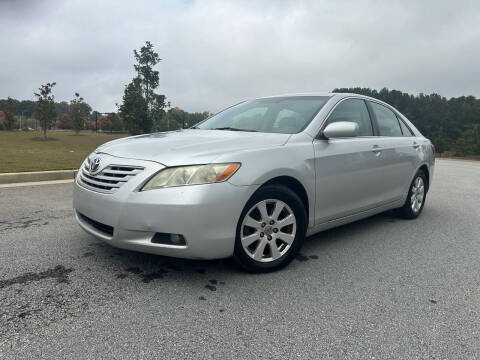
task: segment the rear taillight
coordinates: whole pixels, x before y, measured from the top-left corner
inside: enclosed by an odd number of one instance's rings
[[[435,147],[432,143],[431,145],[431,148],[434,159],[435,159],[436,152],[435,151]]]

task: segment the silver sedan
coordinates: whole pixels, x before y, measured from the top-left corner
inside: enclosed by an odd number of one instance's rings
[[[234,258],[245,270],[260,272],[276,270],[288,264],[298,252],[305,237],[324,230],[392,209],[404,218],[413,219],[421,214],[433,175],[435,156],[434,147],[407,118],[394,108],[378,100],[355,94],[328,93],[277,96],[255,99],[234,105],[189,129],[135,136],[112,141],[97,148],[82,164],[75,181],[74,198],[75,215],[80,226],[89,233],[116,247],[168,256],[197,259]]]

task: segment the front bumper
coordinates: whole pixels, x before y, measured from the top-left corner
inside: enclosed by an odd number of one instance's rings
[[[157,163],[134,160],[129,161],[146,168],[112,194],[106,194],[84,187],[77,176],[74,186],[73,204],[77,221],[84,230],[115,247],[167,256],[197,259],[210,259],[230,257],[233,253],[237,223],[244,205],[259,186],[237,186],[227,182],[211,184],[175,187],[151,190],[141,192],[137,189],[152,175],[164,167]],[[184,235],[186,245],[172,245],[152,243],[152,239],[156,232]],[[85,216],[94,221],[113,228],[112,233],[102,231],[80,215]],[[125,162],[129,159],[120,159]]]

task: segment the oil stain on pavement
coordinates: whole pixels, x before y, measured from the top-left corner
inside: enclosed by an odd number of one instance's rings
[[[20,276],[5,280],[0,280],[0,289],[9,286],[16,284],[25,284],[29,282],[36,281],[49,278],[56,278],[58,282],[68,282],[68,274],[74,270],[70,268],[68,269],[62,265],[58,265],[51,269],[44,271],[35,273],[31,272],[24,274]]]

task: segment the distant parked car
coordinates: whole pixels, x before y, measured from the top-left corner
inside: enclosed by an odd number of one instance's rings
[[[260,272],[276,270],[290,262],[298,252],[305,237],[327,229],[392,209],[405,218],[413,219],[419,216],[425,204],[425,198],[433,177],[435,148],[405,117],[394,108],[380,101],[358,94],[333,94],[276,96],[241,102],[211,117],[191,129],[129,137],[112,141],[101,146],[84,161],[75,182],[74,203],[76,218],[82,228],[113,246],[167,256],[197,259],[234,258],[245,270]]]

